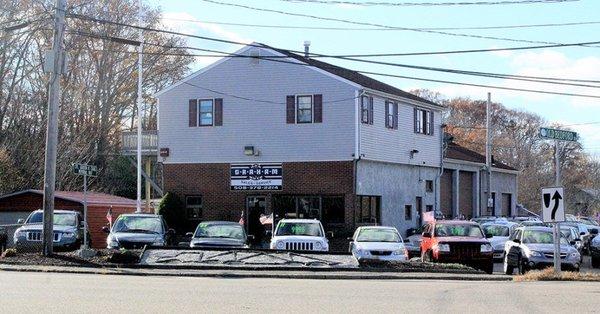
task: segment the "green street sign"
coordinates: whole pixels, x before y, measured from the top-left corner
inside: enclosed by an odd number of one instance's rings
[[[96,176],[97,176],[97,167],[93,165],[81,164],[73,164],[73,172],[79,175]]]
[[[549,139],[565,141],[577,141],[578,139],[578,134],[575,132],[570,131],[562,130],[547,128],[542,127],[540,130],[539,134],[540,138],[545,139]]]

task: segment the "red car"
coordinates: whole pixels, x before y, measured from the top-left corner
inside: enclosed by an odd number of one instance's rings
[[[424,226],[423,231],[421,245],[421,255],[422,261],[427,262],[458,263],[470,266],[484,271],[490,274],[493,272],[493,248],[480,227],[477,223],[468,221],[441,220],[439,221],[430,222]]]

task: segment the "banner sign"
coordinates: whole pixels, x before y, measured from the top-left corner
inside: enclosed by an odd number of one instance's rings
[[[272,163],[264,164],[232,164],[230,168],[231,186],[231,190],[282,190],[282,182],[283,176],[281,163],[276,164]]]

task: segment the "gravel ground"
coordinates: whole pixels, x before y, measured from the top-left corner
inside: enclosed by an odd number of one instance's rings
[[[52,256],[48,257],[44,256],[39,253],[18,253],[13,256],[0,256],[0,264],[25,265],[50,266],[59,266],[100,267],[117,267],[124,266],[123,259],[117,259],[123,255],[119,251],[103,250],[98,250],[96,256],[88,259],[84,259],[78,256],[77,252],[66,252],[56,253]],[[483,273],[469,267],[457,264],[449,264],[423,263],[415,261],[407,262],[382,262],[362,264],[356,270],[362,270],[370,272],[386,271],[397,272],[417,272],[440,273],[478,274]],[[127,251],[127,257],[139,257],[141,251]],[[132,265],[138,265],[136,260]],[[310,269],[309,266],[304,269]]]
[[[97,267],[114,267],[122,264],[115,261],[114,251],[104,250],[98,250],[96,256],[88,259],[85,259],[78,256],[77,252],[64,252],[56,253],[51,256],[44,256],[39,253],[18,253],[13,256],[0,256],[0,263],[8,264],[25,265],[61,266],[74,266]],[[132,254],[139,256],[140,251],[128,251]],[[120,256],[119,252],[116,253]]]

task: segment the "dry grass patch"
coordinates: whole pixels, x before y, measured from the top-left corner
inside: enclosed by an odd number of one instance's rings
[[[581,272],[563,271],[558,275],[554,272],[553,268],[547,268],[543,270],[537,270],[529,272],[524,275],[515,276],[513,280],[522,282],[529,281],[596,281],[600,282],[600,273]]]

